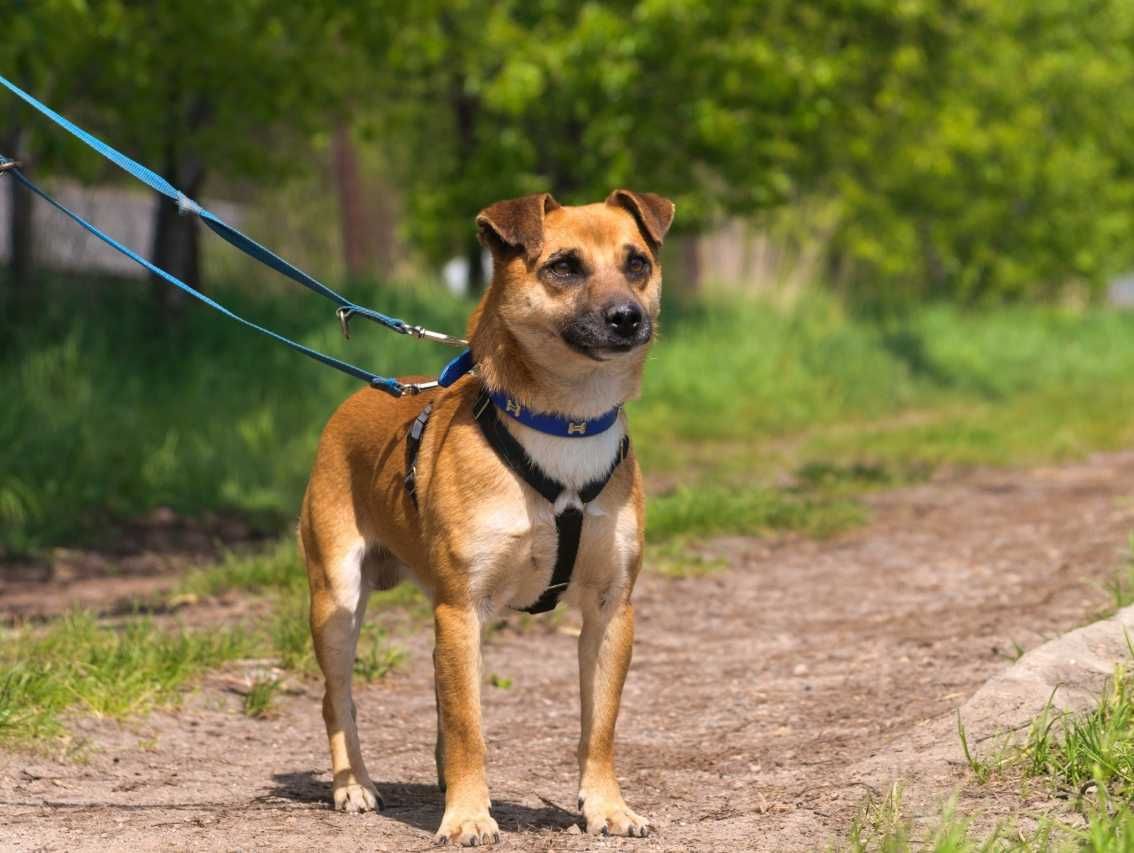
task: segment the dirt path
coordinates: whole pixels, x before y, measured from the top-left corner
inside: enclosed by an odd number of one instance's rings
[[[513,680],[510,689],[485,688],[486,718],[495,813],[511,850],[815,850],[840,836],[868,786],[882,786],[902,765],[886,759],[952,712],[990,676],[1007,667],[1015,643],[1026,649],[1087,620],[1108,602],[1099,585],[1119,567],[1134,521],[1134,453],[1099,456],[1081,464],[1022,472],[988,472],[878,495],[872,525],[825,543],[724,540],[711,545],[733,568],[705,578],[678,581],[647,574],[636,597],[640,632],[619,728],[620,771],[630,805],[652,818],[661,831],[649,840],[591,839],[576,833],[573,743],[577,733],[576,673],[570,629],[497,632],[486,649],[486,670]],[[261,722],[242,717],[219,675],[177,712],[123,726],[84,720],[78,729],[97,746],[86,765],[0,755],[0,848],[58,850],[230,849],[426,850],[441,812],[432,766],[433,711],[427,636],[416,636],[405,671],[358,693],[363,745],[388,806],[382,815],[348,816],[329,811],[327,761],[315,687],[283,701],[279,718]]]

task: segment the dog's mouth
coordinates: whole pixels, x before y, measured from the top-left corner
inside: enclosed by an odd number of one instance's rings
[[[632,343],[624,344],[586,345],[578,343],[570,339],[567,335],[563,335],[563,339],[572,350],[594,361],[607,361],[632,351],[641,345]]]
[[[652,337],[652,325],[648,318],[644,318],[630,334],[620,334],[612,332],[602,318],[591,314],[575,317],[561,332],[561,338],[571,350],[595,361],[608,361],[631,352],[648,343]]]

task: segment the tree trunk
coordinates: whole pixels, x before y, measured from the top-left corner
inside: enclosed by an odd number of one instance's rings
[[[370,212],[366,202],[364,185],[355,145],[349,123],[341,122],[336,128],[332,143],[333,168],[339,203],[343,257],[348,276],[353,279],[360,279],[372,274],[376,264]]]
[[[155,264],[195,289],[202,290],[200,227],[198,217],[190,213],[182,213],[175,201],[158,194],[153,237],[152,259]],[[198,161],[181,168],[175,155],[168,156],[164,177],[192,199],[196,199],[204,183],[205,170]],[[156,290],[155,295],[159,305],[168,310],[177,310],[190,298],[157,276],[152,276]]]
[[[4,301],[13,306],[17,303],[29,303],[33,301],[31,276],[33,260],[33,195],[13,178],[6,181],[9,198],[9,224],[8,292]],[[3,154],[22,163],[21,171],[29,172],[28,157],[23,145],[24,135],[20,128],[15,128],[4,142]]]
[[[458,137],[458,168],[460,173],[466,172],[473,159],[476,148],[476,132],[479,110],[479,102],[476,97],[466,91],[464,75],[456,72],[450,82],[450,105],[452,109]],[[486,284],[482,261],[482,248],[478,240],[473,237],[465,243],[465,256],[468,264],[467,281],[468,293],[473,296],[479,296]]]
[[[468,267],[467,276],[467,288],[470,295],[476,296],[483,292],[486,282],[483,261],[483,248],[478,240],[474,237],[467,243],[466,254],[466,259]]]
[[[697,234],[691,233],[683,236],[680,240],[683,289],[686,294],[691,295],[700,293],[702,281],[702,268],[700,246],[700,241]]]

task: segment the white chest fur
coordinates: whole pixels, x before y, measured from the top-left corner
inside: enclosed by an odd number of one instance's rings
[[[470,591],[484,617],[507,606],[523,607],[535,601],[548,585],[558,552],[555,511],[563,508],[519,486],[484,504],[476,516],[463,550],[470,575]],[[586,607],[589,598],[599,605],[626,582],[636,542],[637,520],[632,505],[614,506],[600,498],[587,506],[587,515],[570,588],[564,600]],[[561,500],[578,502],[577,490],[609,473],[625,435],[625,421],[621,416],[615,425],[600,435],[577,438],[552,437],[513,422],[507,426],[539,468],[568,489]]]
[[[609,471],[618,453],[625,434],[625,416],[620,414],[615,424],[603,433],[591,436],[569,438],[542,433],[509,418],[505,419],[506,426],[517,439],[527,454],[548,476],[564,485],[568,490],[575,491],[603,476]]]

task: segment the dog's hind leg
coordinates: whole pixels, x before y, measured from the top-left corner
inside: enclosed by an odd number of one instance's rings
[[[346,542],[340,541],[320,554],[305,541],[304,548],[311,584],[311,627],[316,655],[325,679],[323,710],[332,759],[334,804],[336,809],[349,812],[363,812],[381,808],[381,801],[366,769],[357,732],[356,711],[352,696],[352,679],[357,643],[370,589],[363,572],[363,561],[366,556],[366,544],[360,535]]]

